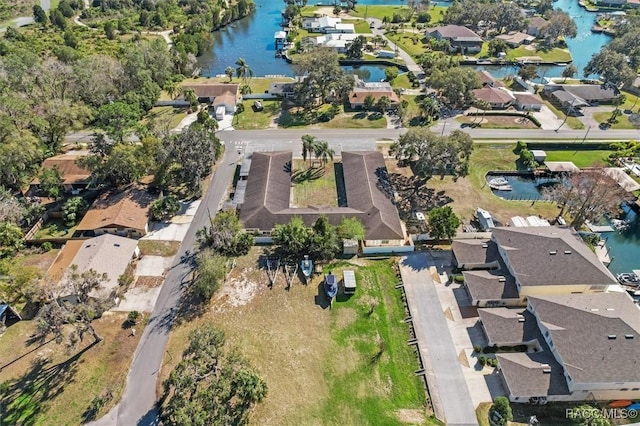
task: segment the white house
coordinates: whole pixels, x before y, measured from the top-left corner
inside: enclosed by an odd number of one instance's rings
[[[310,32],[330,33],[334,33],[355,34],[355,28],[353,24],[347,23],[342,23],[341,18],[337,18],[326,16],[321,17],[304,18],[302,22],[302,28]]]

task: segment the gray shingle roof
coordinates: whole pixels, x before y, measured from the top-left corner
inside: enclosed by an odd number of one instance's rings
[[[482,42],[482,38],[477,34],[468,28],[463,26],[455,25],[448,25],[444,26],[439,26],[431,29],[429,32],[430,36],[437,32],[443,38],[450,39],[453,41],[465,41]]]
[[[565,285],[580,285],[605,286],[617,284],[617,280],[613,276],[575,232],[567,228],[547,227],[497,227],[492,230],[493,239],[505,252],[515,277],[522,286]]]
[[[518,299],[518,293],[514,278],[504,269],[502,270],[494,270],[490,271],[484,270],[464,271],[463,274],[467,288],[471,296],[475,300],[490,300],[513,299]],[[501,277],[504,277],[504,281],[501,281]]]
[[[496,357],[498,361],[501,373],[510,391],[511,395],[518,397],[529,397],[555,395],[564,395],[570,393],[563,372],[562,366],[558,363],[550,352],[544,351],[545,352],[527,353],[511,353],[497,354]],[[550,373],[543,372],[543,364],[548,365],[551,371]]]
[[[534,309],[539,322],[549,329],[552,341],[565,367],[574,381],[579,383],[608,382],[640,382],[640,361],[638,357],[640,353],[640,310],[625,292],[616,293],[577,294],[529,297],[528,301]]]
[[[293,216],[300,216],[306,224],[311,225],[320,215],[326,215],[332,224],[337,224],[345,217],[357,217],[366,228],[366,238],[371,240],[394,239],[404,239],[404,234],[397,210],[392,200],[392,193],[383,156],[378,151],[342,152],[342,160],[347,203],[347,207],[309,206],[302,208],[290,207],[291,171],[292,152],[288,151],[253,153],[247,184],[244,203],[240,210],[240,218],[246,228],[250,229],[271,230],[274,225],[287,223]]]
[[[500,257],[495,242],[484,239],[457,239],[452,242],[452,250],[458,265],[486,264],[498,261]]]
[[[499,307],[497,308],[482,308],[478,309],[479,318],[481,319],[483,328],[490,341],[499,345],[502,343],[524,343],[536,340],[540,341],[541,337],[535,317],[530,312],[523,308],[511,308]]]

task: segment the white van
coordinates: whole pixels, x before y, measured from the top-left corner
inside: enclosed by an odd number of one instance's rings
[[[223,106],[218,106],[216,109],[215,114],[216,120],[218,120],[219,121],[224,119],[225,111],[225,107]]]

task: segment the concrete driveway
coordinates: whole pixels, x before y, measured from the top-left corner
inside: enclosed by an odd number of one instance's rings
[[[439,300],[434,277],[439,281],[444,260],[435,259],[423,251],[401,257],[400,268],[410,312],[412,317],[420,354],[424,367],[432,403],[436,417],[443,421],[448,425],[476,425],[477,421],[473,402],[463,374],[454,343],[448,327],[446,318]]]
[[[563,121],[564,120],[560,118],[554,113],[545,105],[543,105],[540,111],[533,112],[532,114],[541,124],[541,129],[548,130],[554,130],[560,127]]]
[[[164,275],[165,270],[169,268],[173,261],[173,256],[166,257],[158,256],[144,255],[138,262],[136,267],[135,276],[152,276],[159,277]]]

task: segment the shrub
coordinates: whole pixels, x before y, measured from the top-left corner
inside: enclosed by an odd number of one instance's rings
[[[43,252],[47,252],[52,250],[53,246],[52,247],[52,243],[47,241],[48,242],[44,242],[41,247],[43,251]]]
[[[500,414],[501,418],[502,419],[497,423],[501,425],[506,425],[509,421],[513,420],[513,416],[509,401],[506,397],[500,396],[495,399],[493,404],[490,410],[490,413],[494,411]]]
[[[493,353],[497,352],[498,348],[498,347],[494,345],[495,346],[487,346],[483,349],[483,353],[487,354],[492,353]]]
[[[515,153],[518,154],[523,150],[527,149],[527,143],[523,141],[517,141]]]
[[[497,359],[493,358],[488,358],[487,360],[487,364],[492,367],[497,367],[498,363]]]
[[[480,353],[481,351],[481,346],[477,344],[473,346],[475,354],[476,353]]]
[[[514,347],[513,350],[517,352],[527,352],[528,348],[526,345],[518,345]]]
[[[87,210],[89,206],[86,200],[81,197],[77,196],[71,198],[64,203],[63,208],[63,218],[66,226],[72,227],[77,223]]]
[[[139,312],[135,310],[128,313],[127,319],[128,323],[132,324],[133,325],[137,324],[137,322],[140,316],[140,312]]]
[[[156,200],[152,203],[150,209],[150,213],[152,220],[161,221],[166,220],[170,218],[176,214],[180,209],[180,204],[178,198],[174,195],[170,195]]]
[[[487,359],[486,357],[482,355],[483,356],[478,357],[478,362],[481,367],[484,367],[487,363]]]

